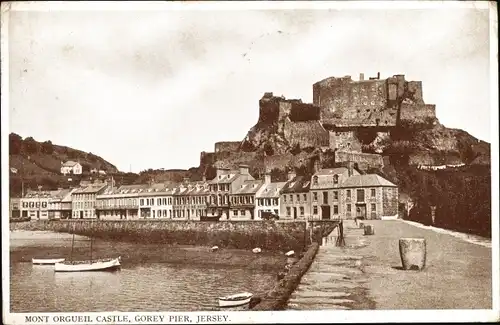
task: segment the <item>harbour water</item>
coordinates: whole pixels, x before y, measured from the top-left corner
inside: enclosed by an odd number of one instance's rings
[[[257,294],[267,291],[274,285],[277,271],[286,261],[282,255],[271,253],[254,254],[250,251],[232,250],[221,249],[217,252],[212,252],[206,247],[174,247],[105,241],[94,241],[92,254],[94,258],[122,256],[122,269],[114,272],[55,273],[52,266],[36,266],[31,264],[31,258],[68,257],[72,255],[74,259],[89,259],[90,249],[88,238],[78,237],[71,253],[71,235],[42,232],[11,232],[10,264],[10,302],[11,312],[32,312],[135,311],[189,311],[218,310],[217,297],[244,291],[248,291]]]

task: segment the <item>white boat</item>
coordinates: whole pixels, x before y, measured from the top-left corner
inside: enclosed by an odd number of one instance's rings
[[[248,304],[253,296],[253,294],[248,292],[242,292],[244,293],[240,293],[232,295],[221,297],[218,298],[219,303],[219,307],[233,307]]]
[[[47,259],[38,259],[32,258],[32,264],[37,265],[52,265],[65,261],[65,258]]]
[[[290,257],[294,256],[295,254],[296,253],[292,250],[288,251],[286,254],[285,252],[285,256]]]
[[[261,251],[261,248],[255,248],[251,251],[256,254],[261,253],[262,249]]]
[[[75,237],[75,233],[73,228],[73,235],[71,251],[70,259],[60,262],[54,264],[54,272],[77,272],[100,271],[109,271],[118,269],[121,265],[121,257],[113,258],[92,259],[93,247],[93,237],[90,238],[90,259],[86,260],[73,260],[73,254]]]
[[[219,247],[218,246],[214,246],[212,247],[211,248],[212,253],[213,252],[219,250]]]
[[[63,261],[55,264],[54,272],[77,272],[100,271],[109,271],[118,269],[121,265],[120,263],[121,257],[116,258],[110,258],[89,260],[77,261]]]

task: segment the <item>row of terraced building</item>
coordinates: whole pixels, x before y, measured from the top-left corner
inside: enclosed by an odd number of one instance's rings
[[[339,168],[319,169],[311,176],[298,176],[293,172],[289,172],[287,180],[283,182],[272,182],[270,173],[266,173],[263,179],[256,179],[250,175],[248,166],[242,165],[237,169],[218,169],[215,178],[211,180],[157,183],[116,186],[111,182],[98,182],[77,188],[53,191],[32,191],[20,200],[21,216],[33,219],[86,219],[91,218],[112,220],[155,219],[182,220],[259,220],[273,217],[282,220],[311,219],[351,219],[355,218],[380,219],[387,217],[397,217],[398,203],[398,189],[396,185],[376,174],[361,174],[351,165]]]

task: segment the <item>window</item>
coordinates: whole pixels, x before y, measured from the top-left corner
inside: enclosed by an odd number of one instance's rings
[[[313,179],[313,185],[318,185],[318,176],[314,176]]]
[[[365,200],[365,196],[364,189],[358,189],[357,192],[357,202],[364,202]]]
[[[283,199],[284,203],[287,203],[287,196],[285,195],[284,194]]]
[[[246,212],[245,214],[245,210],[241,210],[241,216],[245,216]]]
[[[313,206],[313,214],[316,215],[318,214],[318,207],[317,206]]]
[[[333,194],[334,200],[338,200],[338,191],[334,191]]]
[[[323,204],[328,204],[328,192],[323,192]]]
[[[290,197],[290,202],[293,203],[293,195],[288,196]]]
[[[233,213],[234,216],[238,216],[238,210],[234,210]]]
[[[273,205],[276,205],[274,206],[279,205],[278,199],[276,198],[274,199],[273,200]]]
[[[333,182],[334,184],[338,184],[339,178],[339,176],[338,175],[334,175],[333,178]]]
[[[374,198],[375,198],[376,194],[376,190],[375,189],[371,189],[371,197]]]
[[[376,204],[372,203],[371,206],[371,210],[372,212],[376,212]]]
[[[349,201],[351,198],[351,190],[346,190],[346,196]]]
[[[157,205],[161,205],[161,200],[159,197],[157,200]]]
[[[349,212],[350,214],[351,210],[351,204],[347,204],[347,212]]]
[[[303,194],[303,201],[306,202],[307,200],[307,194]]]
[[[300,202],[300,196],[298,193],[296,196],[297,202]]]
[[[291,209],[292,208],[288,207],[287,206],[286,211],[287,216],[290,216],[291,214]]]
[[[335,215],[339,213],[338,205],[334,205],[333,208],[333,212]]]
[[[304,214],[304,207],[300,207],[300,215],[303,216]]]
[[[311,193],[313,194],[313,202],[317,202],[318,198],[318,193],[316,192]]]

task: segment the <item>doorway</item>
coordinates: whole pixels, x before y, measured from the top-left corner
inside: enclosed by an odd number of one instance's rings
[[[297,208],[295,207],[293,207],[293,219],[297,219]]]
[[[360,204],[356,206],[356,218],[359,219],[366,219],[366,204]]]
[[[80,217],[79,215],[80,219],[83,219],[83,211],[80,211]]]
[[[321,219],[324,220],[328,220],[330,219],[331,211],[331,207],[328,205],[322,205],[321,208]]]

